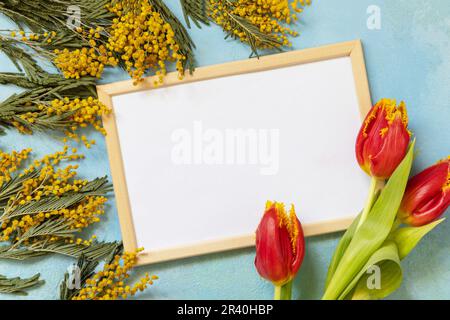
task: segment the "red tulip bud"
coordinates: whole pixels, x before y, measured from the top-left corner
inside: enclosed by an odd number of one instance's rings
[[[300,222],[296,216],[293,204],[288,215],[285,210],[284,204],[280,203],[267,202],[266,210],[256,232],[256,252],[255,265],[259,274],[264,278],[270,281],[277,286],[281,286],[287,283],[293,279],[297,273],[302,263],[305,249],[304,237],[302,227]]]
[[[382,99],[373,107],[367,116],[359,133],[356,144],[356,154],[358,162],[362,169],[374,178],[383,179],[389,178],[405,156],[410,140],[411,134],[407,128],[408,124],[408,118],[406,108],[403,101],[397,107],[395,100],[386,99]]]
[[[399,212],[399,217],[401,221],[412,226],[422,226],[427,224],[440,217],[450,205],[450,155],[449,158],[438,163],[430,167],[413,177],[409,180]]]

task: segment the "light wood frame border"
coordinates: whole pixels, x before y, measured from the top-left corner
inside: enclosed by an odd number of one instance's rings
[[[256,72],[295,65],[327,60],[342,57],[350,57],[351,59],[358,101],[362,119],[367,114],[372,105],[361,40],[356,40],[321,47],[289,52],[257,58],[204,67],[197,68],[193,75],[186,75],[183,81],[179,81],[177,71],[166,75],[163,87],[246,73]],[[107,132],[106,141],[121,229],[124,246],[126,251],[134,251],[137,247],[137,241],[132,216],[116,122],[113,113],[103,118],[103,123]],[[139,256],[138,265],[154,263],[240,248],[253,246],[255,242],[254,234],[245,236],[209,241],[203,243],[150,252],[144,252]],[[99,100],[113,110],[112,97],[119,95],[135,92],[155,89],[153,83],[158,80],[156,76],[147,78],[136,87],[131,80],[96,86]],[[303,225],[305,236],[311,236],[345,230],[355,217],[350,217],[344,219]]]

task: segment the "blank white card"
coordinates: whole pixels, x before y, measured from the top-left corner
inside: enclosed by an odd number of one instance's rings
[[[178,247],[254,233],[263,214],[266,201],[270,199],[295,204],[298,217],[304,223],[331,221],[356,216],[364,202],[369,181],[356,162],[354,150],[355,141],[361,122],[350,58],[346,57],[266,71],[183,84],[141,92],[115,96],[113,102],[137,242],[148,251]]]

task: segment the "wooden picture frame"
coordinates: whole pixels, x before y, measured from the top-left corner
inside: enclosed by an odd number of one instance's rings
[[[258,72],[277,68],[345,57],[351,57],[353,73],[361,117],[365,117],[372,105],[364,58],[363,49],[361,41],[355,40],[321,47],[289,52],[261,57],[257,59],[251,59],[204,67],[197,68],[192,75],[188,74],[180,82],[177,71],[166,75],[163,87],[170,86],[246,73]],[[134,251],[138,246],[134,228],[119,139],[114,113],[103,117],[103,123],[107,133],[106,140],[122,235],[125,251]],[[254,246],[254,234],[240,237],[207,242],[197,245],[193,245],[164,250],[149,252],[144,252],[140,255],[138,263],[140,265],[159,262],[228,250]],[[113,110],[112,97],[123,94],[146,90],[151,90],[155,88],[153,84],[157,77],[149,77],[137,86],[130,80],[97,86],[99,100]],[[309,224],[304,225],[305,236],[311,236],[345,230],[354,218],[348,218],[323,223]]]

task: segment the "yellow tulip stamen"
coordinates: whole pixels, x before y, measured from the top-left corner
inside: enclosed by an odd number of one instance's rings
[[[448,163],[449,167],[448,165],[448,171],[446,183],[444,184],[443,188],[442,188],[445,193],[446,191],[450,190],[450,154],[445,161],[444,159],[443,161]]]
[[[408,126],[409,120],[406,108],[406,105],[404,101],[401,101],[399,107],[398,105],[398,109],[402,116],[402,121],[406,128]]]
[[[299,233],[298,226],[296,222],[297,217],[296,216],[294,205],[291,205],[291,207],[288,214],[287,214],[284,203],[267,201],[266,206],[266,210],[271,208],[274,206],[276,211],[279,222],[279,227],[281,228],[286,227],[291,243],[294,255],[296,250],[296,244]]]
[[[389,125],[391,125],[395,119],[400,118],[405,128],[410,136],[413,134],[408,130],[407,126],[409,121],[405,102],[401,101],[399,105],[397,106],[396,100],[384,98],[379,101],[374,107],[370,115],[365,122],[365,126],[363,130],[364,136],[368,136],[366,132],[368,127],[372,120],[376,118],[376,114],[380,107],[386,114],[385,119],[387,120]],[[389,130],[389,126],[381,129],[380,132],[380,136],[383,137],[386,135]]]
[[[296,252],[296,244],[299,233],[299,230],[298,225],[296,222],[297,217],[295,211],[294,205],[292,203],[291,208],[289,214],[289,221],[290,221],[288,230],[290,234],[291,243],[293,250],[294,255]]]
[[[368,128],[372,121],[376,119],[376,115],[380,106],[379,104],[376,104],[372,109],[367,117],[364,122],[364,126],[362,132],[363,132],[363,136],[366,137],[369,135],[367,134]]]
[[[380,131],[380,136],[383,137],[386,135],[389,130],[388,127],[384,127],[386,128],[382,128]]]
[[[275,208],[276,210],[279,223],[279,227],[281,228],[286,225],[286,218],[287,218],[286,214],[286,210],[284,206],[284,203],[280,202],[275,202]]]
[[[384,98],[379,102],[381,106],[381,107],[386,113],[385,119],[391,124],[395,119],[397,115],[397,106],[396,101],[397,100]]]
[[[266,211],[270,209],[274,204],[275,203],[269,200],[267,200],[266,203],[266,208],[265,206]]]
[[[402,122],[405,127],[406,128],[408,124],[408,117],[405,104],[402,100],[398,106],[396,104],[396,100],[390,99],[382,99],[382,103],[383,103],[382,107],[386,112],[386,120],[388,120],[389,124],[392,124],[394,120],[399,116]]]

